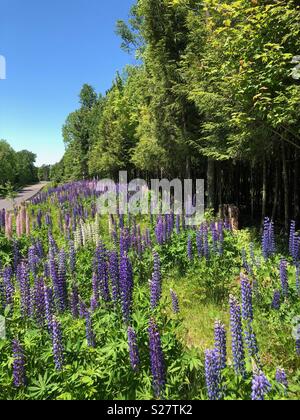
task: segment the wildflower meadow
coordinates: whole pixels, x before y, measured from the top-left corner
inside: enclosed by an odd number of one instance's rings
[[[276,233],[276,227],[270,219],[265,219],[262,234],[253,230],[234,230],[229,220],[220,220],[207,212],[200,226],[187,226],[183,216],[171,214],[142,216],[138,215],[100,215],[96,208],[99,194],[96,181],[82,181],[46,188],[24,206],[14,212],[2,211],[0,220],[1,234],[0,314],[3,326],[0,339],[0,399],[46,399],[67,400],[86,399],[177,400],[200,399],[219,400],[242,399],[263,400],[298,399],[300,395],[300,300],[299,262],[300,258],[300,237],[291,221],[289,241]]]

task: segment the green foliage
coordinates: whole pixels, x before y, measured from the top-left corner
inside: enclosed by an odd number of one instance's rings
[[[38,175],[39,181],[50,181],[50,179],[51,165],[43,165],[39,168],[38,169]]]
[[[284,210],[286,222],[292,210],[295,219],[299,218],[299,197],[295,180],[299,171],[299,82],[293,76],[295,69],[293,58],[299,54],[300,9],[297,0],[273,1],[225,0],[221,1],[207,0],[200,2],[196,0],[138,0],[132,8],[128,22],[118,21],[116,31],[122,38],[122,48],[136,56],[136,66],[127,66],[122,75],[118,74],[104,97],[99,99],[91,86],[84,84],[80,97],[81,108],[69,115],[63,129],[66,151],[61,168],[64,173],[52,180],[71,180],[92,177],[105,177],[116,178],[119,170],[127,170],[131,177],[140,176],[147,179],[160,177],[177,178],[208,177],[207,199],[209,206],[216,207],[219,202],[241,204],[240,189],[246,193],[241,203],[248,207],[261,206],[264,214],[266,209],[282,218]],[[270,181],[262,194],[261,170],[265,170]],[[285,196],[285,208],[279,199],[279,195]],[[293,193],[295,203],[293,208],[291,197]],[[290,165],[283,171],[288,159]],[[209,173],[209,169],[213,164],[215,169]],[[254,164],[257,175],[253,175]]]
[[[34,165],[36,159],[36,155],[26,150],[15,152],[7,142],[1,139],[0,144],[0,159],[1,163],[0,168],[0,187],[2,184],[2,191],[5,190],[5,184],[8,185],[22,186],[37,181],[37,170]]]
[[[25,185],[37,181],[38,177],[37,176],[37,170],[34,164],[36,160],[36,156],[34,153],[24,150],[16,153],[16,167],[15,169],[17,173],[16,177],[18,185]]]

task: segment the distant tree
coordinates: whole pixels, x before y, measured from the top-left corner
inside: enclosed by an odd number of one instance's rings
[[[15,188],[11,182],[9,181],[4,185],[5,186],[0,188],[1,192],[0,191],[1,196],[2,196],[8,200],[10,200],[14,208],[15,204],[15,200],[18,194],[15,189]]]
[[[64,179],[64,159],[61,160],[61,161],[51,166],[50,171],[50,180],[55,183],[59,183],[63,181]]]
[[[38,180],[37,168],[35,167],[36,155],[32,152],[25,150],[16,153],[16,182],[21,185],[23,185],[34,182]]]
[[[65,167],[65,177],[70,180],[80,178],[84,178],[88,177],[88,155],[94,140],[99,114],[101,108],[102,98],[98,96],[90,85],[84,85],[80,93],[80,100],[81,108],[72,113],[68,116],[63,128],[63,136],[66,147],[66,158],[64,163]]]
[[[51,165],[42,165],[42,166],[38,168],[38,177],[40,181],[49,181],[50,179],[50,173]]]
[[[80,103],[83,108],[87,108],[90,109],[94,107],[96,105],[97,101],[97,95],[93,87],[87,84],[84,84],[82,88],[79,96],[80,98]]]
[[[4,140],[0,140],[0,184],[4,184],[8,182],[10,182],[14,183],[16,178],[16,154],[15,152],[8,143]]]

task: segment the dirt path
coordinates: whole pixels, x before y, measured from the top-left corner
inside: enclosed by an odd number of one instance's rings
[[[19,205],[35,196],[47,183],[46,182],[42,182],[37,184],[25,187],[19,192],[17,197],[15,200],[16,205]],[[0,209],[12,210],[13,209],[13,205],[11,200],[4,199],[0,199]]]

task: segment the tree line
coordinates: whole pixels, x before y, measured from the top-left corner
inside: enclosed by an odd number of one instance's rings
[[[92,177],[117,177],[118,170],[127,170],[132,177],[206,178],[208,207],[217,209],[220,204],[234,203],[243,214],[255,221],[268,215],[281,221],[287,230],[290,217],[300,222],[299,194],[300,124],[300,76],[297,64],[300,52],[300,0],[276,1],[258,0],[139,0],[132,6],[129,22],[117,21],[117,31],[122,39],[122,48],[137,58],[137,65],[124,68],[104,96],[97,94],[91,86],[84,85],[80,94],[80,107],[68,116],[63,129],[66,152],[61,162],[51,168],[50,176],[54,181],[69,180]]]
[[[0,140],[0,196],[5,195],[6,189],[15,188],[38,181],[38,169],[35,167],[36,155],[30,151],[24,150],[17,152],[4,140]]]

